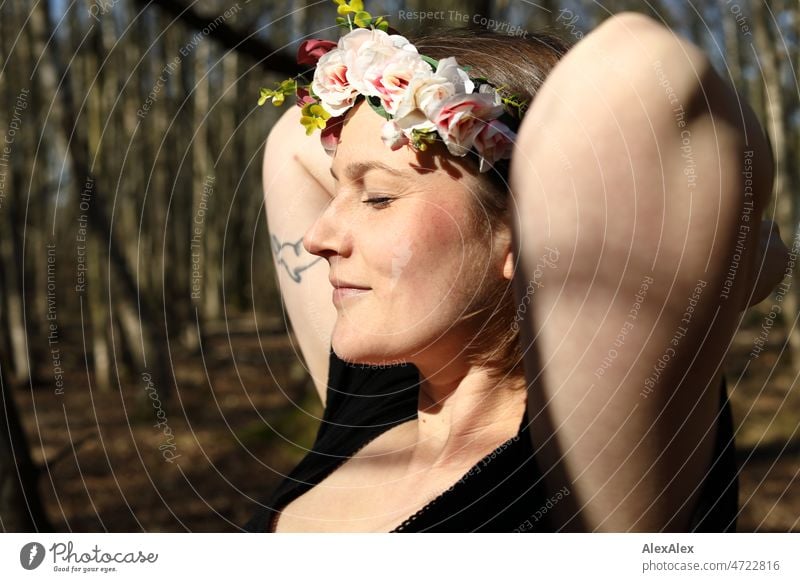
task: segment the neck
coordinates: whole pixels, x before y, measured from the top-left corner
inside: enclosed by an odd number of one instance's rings
[[[462,466],[471,459],[474,465],[476,453],[488,453],[493,446],[503,442],[517,433],[527,402],[524,378],[497,380],[490,378],[486,368],[471,366],[459,360],[453,360],[450,366],[427,370],[419,367],[420,381],[416,443],[410,463],[415,466],[432,467]]]

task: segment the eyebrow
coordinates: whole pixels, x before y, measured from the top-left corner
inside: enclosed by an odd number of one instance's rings
[[[393,167],[378,161],[371,161],[369,162],[358,162],[349,164],[345,169],[345,174],[349,180],[355,180],[362,176],[366,173],[373,170],[381,170],[391,174],[397,177],[407,177],[411,175],[414,170],[399,170]],[[330,172],[334,179],[339,180],[331,165]]]

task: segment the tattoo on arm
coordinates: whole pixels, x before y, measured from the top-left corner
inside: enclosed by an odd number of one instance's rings
[[[293,243],[289,242],[281,242],[275,235],[271,235],[271,248],[277,264],[279,268],[282,266],[291,279],[297,283],[301,282],[301,273],[312,266],[324,257],[314,257],[307,252],[302,246],[302,237]]]

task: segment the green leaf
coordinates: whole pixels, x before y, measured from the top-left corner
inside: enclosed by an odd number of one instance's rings
[[[377,21],[375,23],[375,27],[383,31],[388,33],[389,24],[387,20],[386,20],[382,17],[378,17]]]
[[[391,115],[387,113],[385,109],[381,103],[380,98],[376,96],[368,96],[367,101],[373,110],[387,120],[392,119]]]
[[[370,26],[372,19],[371,15],[367,12],[363,11],[358,11],[354,17],[354,21],[357,26],[361,28],[366,28]]]
[[[347,19],[337,17],[336,21],[337,25],[346,31],[350,33],[353,29],[353,22],[348,15]]]
[[[438,66],[438,61],[430,57],[424,55],[420,55],[421,58],[426,62],[433,67],[435,71]]]

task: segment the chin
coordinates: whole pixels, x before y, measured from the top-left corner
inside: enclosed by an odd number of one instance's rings
[[[369,344],[364,336],[350,341],[347,339],[337,338],[335,334],[332,340],[332,347],[334,352],[338,358],[350,364],[379,367],[386,367],[405,363],[404,359],[389,354],[393,354],[393,350],[379,350],[375,343]]]

